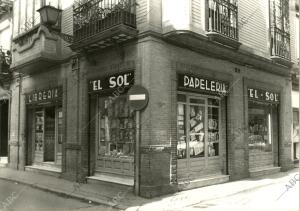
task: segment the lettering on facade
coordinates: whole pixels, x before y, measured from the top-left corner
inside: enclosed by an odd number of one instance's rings
[[[56,100],[62,98],[62,88],[58,87],[55,88],[53,88],[45,90],[35,91],[31,93],[27,94],[26,95],[26,104],[31,104],[50,101]]]
[[[122,73],[111,75],[113,76],[103,77],[95,80],[91,80],[89,83],[89,92],[99,92],[103,91],[112,90],[116,89],[120,87],[129,87],[134,84],[134,73],[133,71],[131,72]]]
[[[178,88],[189,89],[195,91],[202,91],[217,94],[224,94],[228,93],[228,89],[229,87],[227,83],[220,81],[216,80],[212,80],[199,77],[192,76],[184,74],[178,74]]]
[[[256,89],[252,88],[248,88],[248,95],[249,99],[265,102],[274,103],[279,103],[279,93],[274,92],[265,90]]]

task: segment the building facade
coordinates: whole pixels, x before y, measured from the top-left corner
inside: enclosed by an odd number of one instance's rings
[[[28,0],[14,0],[13,57],[12,70],[20,75],[12,85],[9,167],[23,170],[38,171],[77,181],[116,183],[121,186],[133,187],[136,193],[144,197],[151,197],[180,190],[220,183],[293,168],[292,149],[291,69],[296,60],[295,45],[295,23],[290,19],[296,14],[288,0],[253,1],[217,0],[179,0],[175,2],[170,0],[126,0],[106,1],[94,0],[77,2]],[[127,92],[132,85],[141,85],[149,91],[149,102],[137,121],[137,114],[130,108]],[[48,4],[62,10],[58,21],[51,29],[43,24],[36,10]]]
[[[292,149],[292,159],[293,159],[295,163],[299,163],[300,150],[299,139],[299,51],[300,50],[296,51],[296,57],[298,61],[294,66],[292,72],[292,98],[293,118],[293,131],[292,138],[293,142]],[[299,7],[300,6],[296,7],[296,15],[294,20],[296,24],[296,34],[299,34]],[[297,36],[295,42],[299,50],[299,36]]]
[[[12,13],[13,1],[2,1],[0,4],[0,166],[7,166],[8,160],[9,149],[8,145],[9,133],[9,116],[10,98],[11,94],[10,89],[10,85],[13,78],[13,73],[9,69],[11,62],[11,47],[12,25]]]

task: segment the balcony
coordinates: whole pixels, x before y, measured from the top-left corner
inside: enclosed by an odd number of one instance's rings
[[[238,18],[237,20],[238,9],[237,4],[230,0],[207,0],[207,4],[208,16],[206,20],[207,31],[207,35],[211,40],[230,46],[237,49],[240,45],[238,41]]]
[[[88,51],[105,48],[109,46],[129,40],[137,36],[136,23],[136,5],[135,0],[90,0],[74,9],[73,14],[73,28],[74,40],[71,48],[76,51],[84,49]]]
[[[12,70],[18,72],[25,74],[33,74],[39,72],[45,71],[49,68],[60,63],[62,59],[61,48],[61,44],[58,37],[51,33],[49,31],[45,26],[41,25],[36,25],[27,31],[19,35],[13,39],[12,48],[13,59],[11,67]]]
[[[276,27],[272,27],[270,31],[271,37],[270,50],[271,55],[271,59],[276,62],[285,65],[289,65],[291,62],[290,40],[290,34]]]
[[[11,59],[12,59],[10,50],[7,50],[0,48],[0,84],[2,88],[9,89],[10,82],[13,76],[11,70],[10,72]]]

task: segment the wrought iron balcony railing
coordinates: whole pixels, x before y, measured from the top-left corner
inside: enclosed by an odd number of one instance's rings
[[[0,74],[8,74],[10,73],[9,69],[12,61],[12,56],[10,50],[7,50],[0,48]]]
[[[290,34],[276,27],[272,27],[270,30],[271,36],[271,47],[270,45],[271,56],[275,56],[280,57],[284,59],[289,60],[291,59],[290,44]]]
[[[236,3],[235,3],[231,0],[207,0],[208,2],[208,15],[207,24],[208,28],[207,31],[210,32],[215,32],[223,35],[229,38],[236,40],[238,40],[238,22],[237,18],[238,8]]]
[[[88,38],[120,24],[123,24],[131,27],[136,28],[136,5],[135,0],[90,0],[85,3],[80,5],[76,9],[75,7],[73,12],[74,30],[74,43]]]

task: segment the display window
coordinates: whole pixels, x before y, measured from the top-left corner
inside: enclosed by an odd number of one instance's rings
[[[295,160],[299,160],[299,109],[294,108],[293,111],[293,134],[292,138],[293,142],[293,159]]]
[[[248,126],[249,124],[249,130],[248,128],[249,133],[248,142],[249,146],[249,150],[256,150],[261,151],[270,152],[272,151],[273,135],[273,128],[272,124],[275,117],[274,115],[275,115],[273,111],[277,109],[277,107],[269,104],[265,104],[253,102],[252,103],[250,100],[248,109],[249,121]]]
[[[130,112],[128,101],[126,95],[115,98],[105,97],[99,97],[98,102],[99,107],[98,111],[98,150],[97,148],[98,157],[102,157],[125,158],[133,158],[134,152],[135,129],[134,122],[135,122],[133,112]]]
[[[220,113],[220,99],[212,97],[191,96],[183,94],[178,94],[177,115],[178,136],[177,149],[177,159],[188,159],[208,157],[214,157],[219,155],[219,151]]]
[[[270,90],[266,90],[254,88],[248,88],[248,138],[249,160],[249,169],[263,168],[278,165],[278,130],[279,124],[278,113],[278,109],[280,102],[280,94],[276,92]]]

